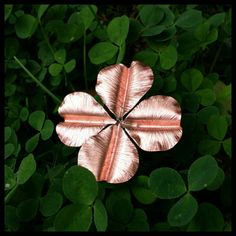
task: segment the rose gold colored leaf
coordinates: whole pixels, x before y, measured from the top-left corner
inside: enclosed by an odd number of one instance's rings
[[[116,123],[116,121],[110,117],[100,104],[98,104],[94,98],[87,93],[79,92],[75,92],[67,95],[64,99],[61,105],[58,110],[59,114],[64,118],[64,122],[59,123],[56,127],[56,131],[61,141],[65,144],[69,146],[81,146],[87,139],[96,134],[103,128],[107,125]]]
[[[122,125],[128,133],[143,150],[150,151],[162,151],[167,150],[173,147],[180,139],[182,135],[182,129],[180,125],[181,115],[181,110],[179,105],[175,99],[171,97],[165,96],[153,96],[143,101],[134,108],[122,123]]]
[[[153,73],[150,67],[144,65],[140,62],[134,60],[131,64],[130,68],[128,68],[122,64],[118,64],[106,67],[99,72],[97,80],[96,90],[98,94],[102,99],[104,103],[118,118],[122,118],[126,113],[132,109],[149,89],[152,85],[153,81]]]
[[[106,181],[112,183],[121,183],[129,180],[135,173],[138,167],[139,162],[137,149],[126,134],[119,124],[119,125],[113,125],[106,128],[97,135],[92,137],[86,141],[81,148],[78,157],[78,165],[85,167],[91,171],[96,177],[97,181]]]

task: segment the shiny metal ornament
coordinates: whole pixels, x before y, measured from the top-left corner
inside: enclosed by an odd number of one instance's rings
[[[60,122],[56,127],[56,131],[61,141],[68,146],[82,146],[78,155],[78,164],[90,170],[95,176],[98,181],[106,181],[110,183],[121,183],[127,181],[134,176],[138,168],[139,159],[137,150],[131,139],[142,149],[146,151],[164,151],[173,147],[180,139],[182,135],[182,129],[180,124],[181,118],[181,108],[175,99],[171,97],[158,95],[149,98],[138,103],[152,85],[154,76],[151,68],[137,61],[133,61],[129,69],[122,64],[111,65],[101,70],[98,75],[96,91],[106,105],[115,116],[116,120],[110,117],[101,105],[97,103],[95,99],[87,93],[81,92],[72,93],[66,96],[58,110],[59,114],[64,118],[64,122]]]

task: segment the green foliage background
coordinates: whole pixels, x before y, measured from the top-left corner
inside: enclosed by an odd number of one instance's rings
[[[227,5],[46,5],[22,5],[4,5],[5,11],[5,108],[5,155],[5,231],[231,231],[231,58],[231,6]],[[121,63],[129,66],[132,60],[139,60],[151,67],[155,75],[154,85],[145,97],[158,94],[171,96],[178,100],[182,109],[182,118],[183,136],[180,142],[170,151],[149,153],[139,150],[140,165],[137,173],[129,182],[115,185],[96,181],[92,173],[76,164],[77,154],[80,148],[69,148],[60,142],[55,132],[55,125],[61,120],[57,112],[58,106],[65,95],[74,91],[85,91],[93,95],[100,101],[94,90],[97,75],[100,69],[110,64]]]

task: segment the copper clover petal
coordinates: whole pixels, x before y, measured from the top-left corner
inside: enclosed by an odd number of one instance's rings
[[[129,134],[142,149],[148,151],[164,151],[169,149],[173,147],[180,139],[182,135],[182,129],[180,125],[181,114],[181,110],[179,105],[175,99],[171,97],[167,96],[162,96],[153,96],[148,99],[144,100],[140,103],[131,111],[123,122],[122,121],[122,126],[126,129]]]
[[[130,68],[128,68],[122,64],[118,64],[109,66],[103,69],[99,72],[97,80],[96,91],[103,101],[106,106],[115,114],[117,118],[121,118],[129,111],[134,107],[143,96],[150,88],[153,82],[153,73],[150,67],[148,67],[137,61],[132,61]]]
[[[87,142],[83,144],[78,155],[78,164],[87,168],[93,173],[98,181],[106,181],[112,183],[119,183],[127,181],[136,173],[138,166],[139,161],[138,157],[138,153],[136,148],[119,124],[117,125],[113,125],[105,129],[97,135],[90,138]]]
[[[81,146],[87,139],[96,134],[104,127],[109,124],[114,124],[115,120],[110,117],[100,104],[98,104],[94,98],[87,93],[79,92],[75,92],[67,95],[64,99],[61,105],[58,110],[59,114],[64,118],[64,122],[59,123],[56,127],[56,131],[61,141],[65,144],[69,146]]]
[[[179,105],[174,98],[166,96],[154,96],[142,101],[135,108],[135,106],[143,96],[150,88],[153,82],[153,74],[151,68],[144,65],[137,61],[133,61],[129,69],[122,64],[109,66],[101,70],[98,75],[96,90],[106,106],[114,113],[116,120],[112,119],[103,108],[92,96],[82,92],[77,92],[67,95],[59,108],[59,114],[64,118],[64,122],[59,123],[56,128],[56,132],[63,143],[70,146],[82,146],[78,155],[78,165],[84,166],[92,172],[98,181],[106,181],[112,183],[121,183],[127,181],[134,175],[137,170],[139,161],[138,156],[138,151],[132,142],[129,137],[130,136],[138,146],[147,151],[163,151],[172,148],[180,139],[182,135],[182,129],[180,125],[181,115],[181,110]]]

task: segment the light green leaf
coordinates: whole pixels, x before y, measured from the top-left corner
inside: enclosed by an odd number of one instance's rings
[[[212,191],[216,190],[217,189],[223,184],[225,177],[224,171],[219,167],[218,168],[217,174],[214,180],[210,183],[206,189]]]
[[[96,228],[98,232],[102,232],[106,231],[106,230],[108,223],[108,218],[107,214],[106,209],[103,204],[101,200],[99,199],[97,199],[94,204],[94,221]]]
[[[54,53],[54,57],[57,62],[61,64],[64,64],[66,59],[66,50],[63,48],[62,48],[58,50]]]
[[[29,124],[35,129],[39,131],[42,129],[45,117],[45,113],[42,111],[35,111],[31,113],[29,117]]]
[[[161,67],[165,70],[169,70],[171,68],[176,64],[177,60],[177,53],[176,49],[173,45],[169,45],[169,46],[165,48],[165,49],[160,52],[160,63]]]
[[[180,196],[186,192],[186,187],[184,182],[181,176],[176,170],[166,167],[162,167],[153,171],[152,172],[150,176],[149,183],[150,189],[156,193],[157,197],[161,198],[162,199],[171,199],[176,198]]]
[[[204,106],[209,106],[213,104],[216,100],[216,97],[214,91],[211,89],[205,88],[207,89],[202,89],[197,91],[196,94],[200,96],[201,100],[200,98],[200,103]]]
[[[50,65],[49,68],[49,72],[53,77],[54,75],[54,77],[59,75],[63,68],[63,65],[56,63],[54,63]]]
[[[101,64],[109,60],[115,56],[118,50],[118,47],[109,42],[102,42],[95,44],[90,50],[88,54],[91,62],[94,64]]]
[[[92,204],[95,199],[97,195],[98,190],[98,186],[95,178],[93,174],[87,169],[83,167],[79,166],[72,166],[71,168],[66,171],[64,176],[63,179],[63,190],[66,197],[70,200],[75,203],[88,204]]]
[[[92,222],[92,211],[91,207],[86,205],[82,205],[70,204],[61,209],[58,214],[57,214],[54,222],[54,226],[56,231],[88,231]]]
[[[172,226],[179,226],[177,227],[183,226],[189,223],[195,215],[197,212],[198,208],[198,204],[196,200],[192,195],[188,193],[175,203],[171,208],[168,214],[168,223]]]
[[[15,27],[16,33],[19,38],[25,39],[31,36],[33,36],[32,35],[36,29],[37,25],[37,21],[35,17],[29,14],[23,14],[23,15],[19,17],[15,25]]]
[[[4,167],[4,176],[5,188],[5,192],[7,189],[7,191],[13,188],[16,184],[16,178],[14,173],[12,169],[6,165]]]
[[[229,138],[223,141],[223,147],[227,155],[230,157],[232,156],[232,138]]]
[[[212,183],[216,176],[217,175],[218,167],[216,160],[210,155],[206,155],[204,156],[199,158],[195,161],[193,162],[188,171],[188,186],[190,191],[199,191],[205,188],[210,184]]]
[[[114,17],[116,18],[112,19],[108,25],[107,29],[107,33],[110,40],[112,42],[119,46],[120,46],[124,43],[126,38],[128,34],[129,28],[129,19],[126,15],[119,17]]]
[[[188,30],[195,27],[202,22],[202,12],[198,10],[192,9],[191,9],[182,13],[178,18],[175,24],[179,27],[184,29],[187,30]]]
[[[149,178],[146,176],[138,176],[132,184],[131,187],[132,192],[137,200],[141,203],[144,204],[149,204],[153,203],[156,199],[157,197],[155,193],[151,190],[149,188],[148,184]]]
[[[207,21],[211,26],[216,27],[217,27],[223,23],[225,19],[226,13],[224,12],[220,13],[218,13],[214,15],[211,16]]]
[[[37,198],[32,198],[25,200],[20,202],[20,203],[17,208],[17,215],[20,219],[21,221],[25,221],[27,222],[31,220],[36,216],[39,204],[39,199]]]
[[[74,69],[76,65],[76,60],[75,59],[71,59],[71,60],[67,62],[64,66],[64,68],[67,74],[68,73],[69,73],[74,70]]]
[[[40,211],[42,214],[42,215],[46,217],[54,215],[61,207],[63,203],[63,199],[62,195],[56,192],[51,192],[49,193],[40,199]]]
[[[221,115],[222,116],[214,115],[209,118],[207,125],[207,129],[210,136],[218,140],[223,140],[226,134],[228,125],[227,121],[225,116]]]
[[[201,84],[203,80],[203,76],[201,72],[197,69],[193,68],[192,68],[185,70],[181,75],[181,82],[185,88],[189,91],[195,91]]]
[[[27,141],[25,145],[25,150],[29,153],[33,152],[34,150],[37,146],[39,141],[40,133],[37,134],[33,136],[29,139]]]
[[[22,160],[18,170],[16,174],[17,178],[17,184],[19,184],[21,185],[28,181],[29,178],[33,175],[36,170],[36,162],[35,162],[33,154],[30,154],[27,156]]]
[[[54,129],[54,125],[52,121],[48,119],[45,122],[43,127],[40,132],[41,134],[42,141],[43,140],[47,140],[52,136]]]

